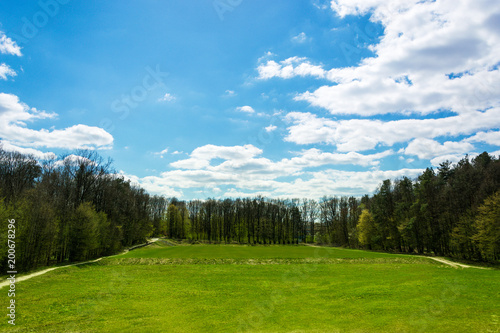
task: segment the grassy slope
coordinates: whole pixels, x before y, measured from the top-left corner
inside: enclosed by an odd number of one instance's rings
[[[393,254],[347,249],[323,247],[301,246],[257,246],[235,245],[204,245],[182,246],[165,246],[157,245],[151,247],[143,248],[131,251],[121,257],[126,258],[184,258],[207,259],[254,259],[287,258],[387,258],[406,257],[403,255]]]
[[[18,285],[18,326],[8,331],[76,331],[149,332],[154,331],[177,332],[232,332],[237,331],[270,332],[482,332],[498,330],[500,310],[500,272],[494,270],[456,269],[423,259],[415,261],[394,260],[375,264],[382,254],[360,251],[342,250],[328,251],[323,248],[321,256],[351,258],[367,257],[366,261],[346,260],[331,264],[282,264],[252,265],[210,264],[166,265],[130,264],[119,257],[104,260],[102,263],[61,269]],[[320,253],[309,247],[264,247],[180,246],[174,248],[154,247],[133,251],[121,257],[149,256],[156,258],[166,254],[180,258],[253,258],[258,259],[275,258],[302,258]],[[0,331],[8,328],[4,320],[0,325]]]

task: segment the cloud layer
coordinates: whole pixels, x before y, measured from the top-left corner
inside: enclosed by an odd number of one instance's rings
[[[5,142],[10,144],[10,147],[29,147],[75,149],[109,148],[113,143],[113,136],[101,128],[79,124],[63,129],[45,130],[47,129],[36,130],[28,128],[28,124],[40,119],[52,119],[58,116],[54,113],[49,113],[32,108],[21,102],[17,96],[10,94],[0,93],[0,138]]]

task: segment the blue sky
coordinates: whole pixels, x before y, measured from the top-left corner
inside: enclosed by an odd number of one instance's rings
[[[342,0],[265,1],[255,0],[160,1],[110,1],[41,0],[3,3],[0,20],[0,138],[4,149],[31,153],[40,158],[56,158],[80,148],[97,149],[101,155],[112,157],[116,170],[151,193],[185,199],[250,196],[319,198],[325,195],[359,195],[372,193],[384,178],[415,177],[429,166],[436,167],[445,160],[456,162],[466,154],[473,156],[484,151],[500,155],[500,5],[498,1]]]

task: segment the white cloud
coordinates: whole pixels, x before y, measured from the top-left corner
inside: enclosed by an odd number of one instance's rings
[[[431,164],[436,167],[445,162],[457,163],[465,157],[464,155],[456,154],[447,154],[449,155],[444,155],[436,157],[430,160]],[[468,154],[470,158],[473,158],[479,155],[476,153],[470,153],[472,154]]]
[[[186,169],[201,169],[209,166],[212,159],[220,158],[221,159],[235,161],[242,161],[251,159],[263,152],[263,151],[252,145],[238,146],[229,147],[210,145],[205,145],[194,150],[191,154],[189,159],[179,161],[171,163],[172,167]]]
[[[84,163],[92,165],[96,165],[96,162],[93,161],[89,159],[88,158],[73,154],[71,154],[67,156],[62,160],[60,160],[55,163],[56,166],[73,165],[77,165],[81,163]]]
[[[496,156],[494,157],[500,158],[500,150],[490,153],[491,156]]]
[[[301,33],[293,37],[292,36],[292,41],[298,43],[303,43],[307,41],[308,39],[307,34],[306,36],[305,32],[301,32]]]
[[[278,163],[282,167],[286,168],[286,166],[296,168],[300,170],[304,168],[316,167],[328,165],[358,165],[367,167],[368,166],[374,166],[378,165],[380,160],[394,153],[390,150],[379,153],[370,155],[365,155],[354,152],[350,152],[345,154],[335,153],[327,153],[323,152],[318,149],[313,148],[302,152],[299,157],[295,157],[289,160],[285,159]]]
[[[164,155],[168,153],[169,149],[168,147],[166,148],[160,152],[155,152],[154,155],[159,155],[162,159],[164,156]]]
[[[5,54],[15,55],[18,56],[22,56],[21,49],[16,43],[16,42],[11,39],[5,35],[1,30],[0,32],[0,53]]]
[[[270,126],[265,127],[266,132],[270,133],[271,132],[275,131],[277,128],[278,127],[274,125],[270,125]]]
[[[422,138],[417,138],[410,143],[404,151],[405,155],[414,155],[421,159],[433,159],[437,157],[448,156],[463,156],[468,153],[472,152],[474,150],[474,146],[467,142],[463,141],[459,142],[455,142],[447,141],[442,144],[436,141],[430,139]]]
[[[277,180],[279,176],[274,175],[270,177],[242,174],[241,175],[204,170],[178,170],[165,172],[160,176],[154,176],[142,178],[130,177],[136,182],[151,192],[171,196],[182,197],[183,189],[201,189],[205,197],[213,196],[212,188],[229,187],[220,197],[245,197],[259,195],[274,198],[313,198],[318,199],[326,195],[351,195],[360,196],[374,192],[383,180],[400,178],[404,176],[415,178],[425,170],[419,169],[400,169],[402,170],[374,171],[359,171],[361,172],[332,170],[312,172],[306,172],[294,177],[292,181],[283,181]],[[173,183],[180,189],[170,187]]]
[[[500,26],[497,21],[500,16],[500,3],[495,0],[468,1],[443,0],[439,1],[401,0],[336,0],[331,2],[331,7],[341,18],[350,15],[370,15],[371,19],[383,25],[384,33],[378,44],[369,46],[376,56],[363,59],[358,67],[335,68],[328,71],[321,66],[312,65],[306,58],[293,57],[280,62],[272,60],[258,65],[259,79],[269,79],[275,77],[286,79],[298,76],[309,76],[328,79],[335,83],[297,95],[296,100],[306,101],[312,105],[327,109],[333,114],[354,114],[364,116],[394,113],[413,113],[427,114],[441,110],[450,110],[457,113],[464,113],[500,106],[500,72],[497,68],[500,58]]]
[[[140,178],[134,175],[126,174],[123,170],[118,173],[126,179],[126,180],[130,180],[132,184],[137,184],[144,188],[148,193],[153,194],[163,195],[167,197],[175,197],[179,198],[183,197],[183,192],[178,190],[173,189],[169,183],[168,184],[169,180],[164,178],[151,176],[149,177]]]
[[[391,146],[397,143],[403,143],[416,138],[423,138],[432,139],[447,136],[471,135],[480,130],[500,127],[500,108],[493,108],[483,112],[474,112],[448,117],[432,119],[407,119],[388,121],[366,119],[334,120],[319,117],[310,113],[291,112],[284,118],[293,124],[288,128],[289,133],[284,140],[300,144],[308,144],[323,143],[335,145],[339,151],[361,151],[373,149],[380,145]]]
[[[474,136],[467,139],[467,141],[474,142],[483,142],[489,144],[489,145],[500,146],[500,131],[491,131],[487,132],[479,132],[475,135]]]
[[[367,194],[374,193],[382,181],[386,179],[397,179],[405,176],[411,179],[415,178],[425,170],[419,169],[402,169],[400,170],[391,170],[383,171],[379,170],[373,171],[364,171],[358,172],[350,171],[328,170],[324,171],[307,173],[304,178],[299,178],[291,182],[277,182],[273,184],[274,188],[263,193],[263,194],[271,197],[292,198],[311,198],[318,199],[324,196],[333,195],[361,196]]]
[[[237,107],[236,110],[240,112],[243,112],[251,114],[255,113],[255,110],[250,106],[243,106],[241,107]]]
[[[17,73],[4,63],[0,64],[0,78],[4,80],[8,80],[8,76],[15,77],[13,76],[17,76]]]
[[[0,138],[8,141],[16,146],[78,149],[107,148],[111,146],[113,142],[113,137],[103,129],[80,124],[63,129],[46,130],[48,129],[34,130],[27,127],[27,123],[32,122],[38,119],[50,119],[56,117],[56,113],[49,113],[30,108],[25,104],[20,102],[17,96],[9,94],[0,93]]]
[[[299,196],[318,197],[328,194],[339,194],[339,192],[321,192],[328,186],[332,189],[341,190],[341,193],[361,194],[362,189],[375,189],[379,178],[362,185],[346,179],[339,182],[338,177],[348,175],[341,172],[337,173],[337,178],[333,178],[325,182],[324,174],[334,174],[333,170],[316,172],[313,168],[336,165],[356,165],[364,167],[376,167],[383,158],[393,154],[390,150],[376,154],[366,155],[353,152],[345,154],[325,152],[318,149],[310,149],[294,153],[294,157],[274,161],[260,156],[264,151],[252,145],[238,146],[223,146],[207,145],[195,149],[188,158],[170,164],[175,170],[163,172],[160,176],[154,176],[134,179],[148,190],[154,188],[156,193],[164,187],[166,191],[175,191],[182,192],[181,189],[202,189],[209,197],[213,188],[229,187],[234,189],[222,196],[232,195],[242,192],[261,193],[273,197],[295,197]],[[369,175],[388,175],[383,172],[370,171]],[[281,181],[281,177],[292,177],[292,182]],[[358,173],[350,173],[351,178]]]
[[[31,155],[35,157],[36,159],[41,160],[51,160],[56,159],[56,155],[52,152],[47,152],[47,153],[31,148],[25,148],[14,145],[7,141],[0,141],[0,147],[4,150],[10,152],[18,152],[25,155]]]
[[[306,92],[294,97],[298,101],[306,101],[313,105],[327,109],[333,114],[355,114],[363,116],[371,116],[379,114],[400,113],[407,114],[412,113],[429,114],[438,110],[451,110],[457,113],[463,113],[485,109],[492,106],[500,106],[500,98],[496,92],[500,90],[500,73],[486,68],[472,75],[465,75],[460,78],[450,79],[443,73],[428,74],[418,79],[416,75],[404,75],[396,74],[392,76],[360,76],[360,80],[354,78],[333,86],[323,86],[312,92]],[[339,81],[345,79],[334,78]]]
[[[327,72],[320,66],[311,64],[306,58],[298,57],[292,57],[278,63],[273,60],[270,60],[265,63],[260,64],[257,69],[259,75],[258,79],[267,80],[276,77],[285,79],[289,79],[298,76],[303,77],[310,76],[318,78],[324,78]]]
[[[177,98],[169,93],[166,93],[163,97],[158,100],[158,101],[163,102],[169,102],[177,100],[175,99]]]

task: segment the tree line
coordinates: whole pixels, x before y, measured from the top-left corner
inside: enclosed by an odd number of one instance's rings
[[[500,160],[485,152],[472,159],[467,156],[454,165],[449,162],[444,162],[435,170],[428,168],[414,181],[404,178],[395,181],[385,180],[373,196],[364,198],[365,204],[358,225],[359,241],[362,246],[371,249],[412,253],[425,253],[473,260],[498,261],[500,257]]]
[[[457,163],[444,162],[435,170],[429,167],[415,180],[404,177],[400,179],[383,181],[374,195],[360,198],[350,197],[324,197],[318,201],[307,199],[267,199],[262,197],[181,202],[174,198],[169,200],[163,232],[167,237],[197,241],[246,243],[251,244],[282,244],[315,243],[346,247],[406,253],[430,254],[475,260],[496,261],[500,260],[500,161],[486,152],[472,159],[467,156]]]
[[[255,244],[282,244],[319,243],[356,248],[359,244],[356,228],[361,211],[360,206],[360,200],[354,197],[325,197],[318,201],[310,199],[270,199],[259,196],[251,198],[194,200],[187,202],[172,198],[168,200],[169,204],[165,216],[165,226],[161,231],[169,238],[196,241]]]
[[[20,270],[27,270],[61,262],[86,260],[119,252],[124,247],[144,242],[148,236],[157,231],[163,219],[166,202],[165,198],[150,195],[143,189],[130,183],[113,171],[111,161],[105,160],[94,151],[79,151],[60,159],[41,162],[31,156],[13,152],[8,152],[0,148],[0,256],[0,267],[5,268],[7,251],[7,220],[16,219],[16,267]]]
[[[436,170],[429,168],[414,180],[405,177],[395,180],[385,180],[371,197],[365,194],[362,198],[326,196],[319,200],[303,199],[270,199],[259,196],[254,198],[191,200],[187,201],[150,195],[144,190],[114,172],[111,161],[105,160],[94,151],[79,151],[58,160],[39,162],[32,156],[3,151],[0,146],[0,228],[6,232],[0,232],[0,267],[5,268],[7,249],[7,224],[9,219],[16,219],[16,238],[19,269],[30,269],[55,263],[84,260],[119,252],[122,248],[144,242],[149,236],[160,236],[193,242],[260,244],[287,244],[314,243],[345,247],[408,253],[434,254],[475,260],[498,261],[500,256],[500,160],[484,153],[471,160],[468,156],[455,164],[443,163]]]

